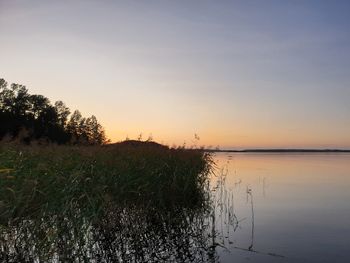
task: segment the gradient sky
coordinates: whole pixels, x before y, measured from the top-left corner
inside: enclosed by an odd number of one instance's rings
[[[146,139],[151,133],[156,141],[171,144],[194,144],[194,132],[200,136],[199,145],[216,146],[223,148],[292,147],[322,148],[327,147],[350,148],[350,1],[245,1],[96,1],[33,1],[0,0],[0,77],[10,82],[25,84],[31,93],[38,93],[49,97],[51,101],[62,100],[72,109],[78,108],[84,116],[95,114],[106,129],[107,135],[114,141],[137,137],[141,132]]]

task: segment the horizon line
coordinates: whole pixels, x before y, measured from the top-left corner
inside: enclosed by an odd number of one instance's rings
[[[217,152],[239,152],[237,153],[243,152],[241,153],[248,152],[269,152],[273,153],[290,152],[296,152],[294,153],[302,152],[306,153],[308,152],[312,153],[321,152],[342,152],[346,153],[346,152],[350,153],[350,149],[346,149],[328,148],[319,149],[311,148],[261,148],[257,149],[251,148],[253,149],[243,149],[239,150],[231,149],[206,149],[206,151]]]

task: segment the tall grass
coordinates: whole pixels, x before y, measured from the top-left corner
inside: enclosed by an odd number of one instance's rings
[[[205,196],[205,189],[211,168],[211,156],[199,150],[189,150],[182,148],[170,148],[151,143],[140,143],[136,144],[122,143],[108,146],[34,146],[28,147],[5,144],[0,145],[0,224],[4,225],[10,220],[40,217],[44,214],[52,214],[65,213],[69,211],[78,211],[82,216],[90,218],[98,217],[110,204],[139,204],[143,206],[155,205],[160,208],[166,209],[170,206],[189,206],[201,204]]]
[[[73,257],[81,261],[104,260],[108,262],[123,261],[139,261],[158,262],[159,260],[182,261],[188,260],[201,262],[206,254],[203,221],[202,215],[207,212],[208,186],[208,179],[212,166],[211,156],[200,150],[190,150],[182,148],[170,148],[153,143],[127,142],[114,145],[100,146],[58,146],[54,145],[26,147],[12,144],[0,144],[0,261],[11,262],[48,262],[71,261]]]

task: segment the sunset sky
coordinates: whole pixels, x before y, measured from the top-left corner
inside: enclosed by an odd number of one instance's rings
[[[145,140],[151,133],[155,140],[172,145],[193,144],[227,148],[260,148],[264,147],[313,148],[350,148],[350,1],[190,1],[86,1],[32,1],[0,0],[0,78],[26,85],[30,92],[46,95],[51,101],[62,100],[73,110],[78,108],[85,116],[96,115],[112,141],[137,138],[141,132]],[[194,133],[199,135],[201,141],[195,142]]]

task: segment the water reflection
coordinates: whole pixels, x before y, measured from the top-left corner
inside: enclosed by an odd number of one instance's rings
[[[233,196],[233,200],[223,202],[234,204],[234,212],[239,222],[239,227],[234,227],[227,223],[226,227],[230,226],[230,231],[218,231],[217,235],[222,237],[221,242],[226,248],[216,248],[222,262],[288,262],[349,262],[348,247],[350,243],[350,226],[349,222],[350,214],[350,194],[348,190],[350,186],[350,154],[297,154],[218,154],[216,158],[218,167],[224,167],[226,191]],[[217,219],[220,223],[220,208],[217,212]],[[220,230],[222,226],[218,223],[216,229]]]
[[[2,235],[1,242],[1,261],[9,262],[60,261],[71,261],[74,257],[77,261],[88,262],[204,262],[208,261],[215,262],[217,257],[207,235],[208,223],[206,219],[207,209],[177,209],[166,211],[149,207],[145,208],[128,206],[122,209],[118,207],[111,208],[99,222],[89,222],[74,215],[56,216],[48,218],[44,218],[38,222],[24,221],[14,225],[11,229]]]
[[[0,260],[6,262],[65,262],[74,259],[79,262],[216,262],[220,261],[223,253],[231,253],[233,249],[254,253],[278,256],[277,254],[260,252],[254,248],[254,233],[255,225],[253,191],[249,186],[245,186],[246,202],[250,207],[250,214],[243,217],[236,213],[237,196],[243,188],[243,179],[235,179],[232,189],[227,181],[231,171],[228,162],[222,166],[219,159],[217,168],[208,186],[203,193],[207,197],[193,199],[199,201],[184,206],[165,209],[157,206],[140,204],[112,205],[105,211],[102,217],[96,218],[87,218],[80,215],[78,207],[75,211],[62,211],[62,214],[48,215],[44,213],[40,219],[23,220],[9,222],[8,228],[1,229],[0,248]],[[245,228],[249,229],[249,243],[245,245],[238,244],[236,234]],[[250,222],[248,227],[241,225],[246,222]]]
[[[229,156],[222,154],[216,156],[217,168],[208,188],[203,202],[187,207],[175,207],[164,209],[158,207],[137,205],[111,206],[99,220],[80,217],[78,210],[73,214],[64,211],[59,215],[45,215],[39,220],[24,220],[20,222],[10,222],[10,228],[0,230],[0,262],[48,262],[71,261],[73,257],[78,262],[230,262],[332,262],[348,262],[348,245],[350,241],[350,208],[349,204],[350,196],[348,189],[350,185],[350,155],[333,156],[327,155],[235,155]]]
[[[200,262],[207,261],[215,257],[210,252],[207,240],[203,211],[182,210],[168,212],[164,211],[160,212],[158,209],[145,211],[138,208],[129,208],[122,211],[110,213],[103,221],[96,226],[94,233],[94,238],[97,242],[99,248],[97,253],[101,258],[110,262],[115,262],[119,261],[128,262],[158,262],[162,261],[167,262]]]
[[[211,224],[213,241],[211,242],[216,245],[219,260],[222,261],[225,257],[228,258],[227,263],[231,260],[242,260],[241,256],[234,255],[235,251],[242,251],[246,252],[245,259],[251,259],[250,254],[255,254],[272,259],[284,259],[283,255],[273,252],[256,250],[254,246],[255,236],[255,217],[253,191],[248,183],[245,187],[245,192],[242,191],[243,179],[233,178],[238,176],[236,169],[232,169],[230,160],[224,163],[218,158],[218,168],[216,172],[216,177],[212,178],[212,183],[214,186],[211,191],[212,213],[212,220]],[[245,205],[248,209],[248,213],[243,213],[237,212],[237,206],[241,210],[241,198],[244,194],[245,200]],[[240,232],[244,232],[243,236]],[[228,159],[233,160],[232,157]],[[246,243],[241,244],[242,241]]]

